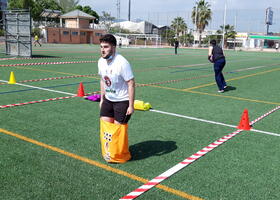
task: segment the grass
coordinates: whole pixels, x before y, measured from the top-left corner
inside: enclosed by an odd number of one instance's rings
[[[99,135],[99,104],[76,97],[74,98],[0,109],[0,185],[1,199],[91,199],[100,200],[118,199],[220,138],[236,129],[153,112],[136,111],[129,124],[129,143],[133,159],[125,164],[108,164],[101,158]],[[233,125],[237,125],[245,107],[249,110],[250,121],[255,119],[279,105],[279,91],[280,59],[279,54],[275,53],[226,51],[227,63],[224,73],[226,80],[234,89],[219,95],[215,82],[211,64],[207,60],[207,50],[179,49],[179,55],[173,55],[174,49],[165,48],[141,49],[122,48],[117,50],[127,58],[132,66],[137,84],[157,83],[155,84],[136,88],[136,99],[151,103],[154,109]],[[244,131],[206,155],[144,194],[139,199],[155,200],[200,199],[274,199],[280,199],[280,193],[277,186],[280,180],[278,173],[280,157],[278,149],[280,137],[249,131]],[[97,74],[97,62],[92,63],[52,64],[0,67],[0,80],[8,80],[10,72],[14,71],[17,82],[34,79],[93,74]],[[72,61],[98,61],[99,55],[98,46],[82,45],[46,45],[34,48],[35,59],[0,60],[1,65],[12,64]],[[18,103],[66,96],[68,95],[16,85],[2,84],[0,88],[0,105]],[[83,82],[87,93],[99,90],[99,76],[71,78],[23,83],[28,85],[76,94],[79,82]],[[253,128],[279,134],[280,110],[272,114],[256,123]]]

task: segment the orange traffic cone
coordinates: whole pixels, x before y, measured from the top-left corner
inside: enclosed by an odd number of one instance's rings
[[[245,108],[241,118],[239,125],[238,124],[237,129],[248,130],[252,129],[251,128],[250,123],[249,125],[249,121],[248,110],[246,109]]]
[[[77,96],[80,97],[84,97],[85,96],[83,83],[81,82],[79,86]]]

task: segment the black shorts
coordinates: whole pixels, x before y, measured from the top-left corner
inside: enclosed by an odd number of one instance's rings
[[[129,119],[130,119],[131,115],[126,115],[127,109],[129,106],[129,101],[113,102],[108,100],[104,97],[103,103],[102,103],[100,112],[100,116],[103,117],[110,117],[122,124],[124,124],[128,123]]]

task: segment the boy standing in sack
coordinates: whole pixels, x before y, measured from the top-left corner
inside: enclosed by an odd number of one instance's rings
[[[98,62],[98,73],[101,77],[100,84],[101,93],[100,108],[100,135],[102,152],[104,159],[108,162],[112,162],[121,163],[125,162],[131,158],[128,148],[127,124],[134,111],[135,82],[133,73],[129,62],[122,56],[116,52],[117,41],[115,37],[109,33],[100,38],[101,57]]]

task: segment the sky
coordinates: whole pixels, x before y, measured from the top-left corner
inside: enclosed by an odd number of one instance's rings
[[[235,25],[237,31],[250,32],[263,32],[266,30],[265,19],[265,9],[272,6],[274,12],[273,21],[273,25],[270,26],[270,31],[276,32],[280,32],[280,0],[205,0],[211,5],[211,9],[213,13],[211,22],[206,29],[214,30],[219,28],[223,23],[225,4],[227,9],[226,14],[226,24]],[[183,17],[189,28],[193,28],[193,24],[191,20],[191,11],[197,0],[131,0],[131,19],[141,19],[149,21],[157,25],[169,25],[174,18],[178,16]],[[102,15],[102,11],[105,11],[111,14],[112,16],[117,17],[117,5],[116,7],[117,0],[80,0],[79,4],[84,6],[88,5],[100,15]],[[121,5],[120,18],[123,19],[128,19],[128,4],[129,0],[120,0]]]

